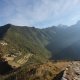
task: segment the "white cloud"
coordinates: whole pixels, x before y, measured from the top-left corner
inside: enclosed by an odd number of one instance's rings
[[[70,12],[75,10],[74,9],[74,8],[79,5],[80,5],[80,0],[2,0],[5,2],[6,6],[2,7],[2,10],[0,7],[0,9],[2,13],[0,13],[0,17],[7,18],[7,22],[10,22],[15,24],[24,25],[32,25],[36,24],[40,22],[40,23],[46,21],[51,20],[56,21],[53,19],[58,19],[59,17],[71,14]]]

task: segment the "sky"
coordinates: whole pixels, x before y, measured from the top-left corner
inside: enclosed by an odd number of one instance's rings
[[[60,24],[66,25],[70,25],[75,24],[79,19],[80,21],[80,0],[0,0],[0,25],[2,25],[10,23],[15,25],[26,26],[32,26],[30,27],[34,26],[38,28],[43,28],[52,26],[56,26]]]

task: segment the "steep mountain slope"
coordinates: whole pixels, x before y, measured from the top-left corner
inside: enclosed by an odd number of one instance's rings
[[[60,77],[62,73],[61,71],[60,74],[56,73],[57,72],[58,72],[62,69],[65,68],[66,63],[62,61],[62,63],[60,63],[60,61],[58,65],[53,65],[58,62],[51,62],[49,59],[56,60],[80,60],[80,27],[80,22],[76,23],[78,24],[73,25],[70,27],[63,26],[63,25],[59,27],[54,26],[47,28],[43,29],[39,29],[34,27],[21,26],[17,26],[10,24],[5,25],[0,27],[0,58],[2,62],[5,62],[5,59],[9,65],[11,65],[12,70],[7,73],[9,73],[6,77],[5,74],[3,78],[3,76],[0,76],[0,79],[3,80],[7,79],[8,80],[13,79],[22,80],[26,79],[37,80],[37,79],[41,80],[48,79],[48,80],[52,79],[54,80],[62,78]],[[64,28],[65,27],[67,28]],[[5,69],[5,66],[4,67]],[[61,68],[60,67],[61,65]],[[4,78],[6,79],[3,79]]]
[[[8,24],[6,25],[5,25],[1,27],[0,28],[0,39],[8,43],[10,47],[14,48],[19,51],[23,52],[23,54],[28,54],[26,53],[30,52],[36,56],[37,56],[39,60],[39,58],[45,58],[43,59],[48,58],[50,57],[50,52],[44,47],[47,45],[50,38],[49,37],[45,32],[40,29],[39,29],[32,27],[27,27],[23,26],[23,27],[11,25],[12,24]]]
[[[58,32],[55,38],[56,40],[55,41],[51,41],[50,44],[47,45],[48,50],[50,50],[53,54],[52,59],[56,59],[56,60],[60,59],[75,60],[80,60],[80,52],[79,54],[80,50],[79,48],[80,46],[80,22],[77,22],[76,24],[66,28],[67,29],[63,29]]]
[[[22,51],[24,54],[30,52],[36,56],[37,56],[38,60],[40,57],[40,59],[42,58],[44,59],[49,58],[57,60],[60,59],[68,59],[73,60],[77,59],[78,56],[78,60],[80,59],[79,50],[79,48],[78,51],[76,51],[78,50],[76,49],[80,47],[79,43],[80,39],[79,34],[80,36],[80,22],[76,23],[77,24],[70,26],[72,27],[68,27],[64,25],[60,25],[60,27],[58,26],[59,27],[54,26],[47,28],[43,29],[39,29],[34,27],[21,26],[23,27],[19,26],[15,26],[10,24],[5,25],[1,27],[0,28],[0,36],[1,40],[3,40],[7,42],[9,45],[14,47],[18,50]],[[63,26],[65,27],[67,28],[63,28]],[[73,52],[74,50],[74,54]]]

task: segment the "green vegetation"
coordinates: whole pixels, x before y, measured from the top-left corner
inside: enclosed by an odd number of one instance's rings
[[[43,56],[45,58],[49,58],[50,57],[50,53],[45,47],[45,46],[48,42],[47,38],[48,39],[49,38],[45,36],[44,31],[43,32],[39,29],[37,29],[33,27],[29,28],[31,27],[20,27],[11,25],[7,25],[3,27],[7,28],[5,27],[10,26],[8,30],[7,29],[5,36],[4,34],[3,40],[7,42],[10,46],[10,47],[14,47],[19,50],[23,52],[24,53],[30,52],[38,56],[39,55],[40,56],[41,54],[41,58]]]
[[[47,34],[47,31],[40,29],[39,29],[32,27],[24,27],[16,26],[9,24],[6,25],[1,27],[0,28],[0,42],[6,43],[9,45],[4,46],[0,44],[0,50],[3,55],[6,54],[12,54],[20,52],[23,54],[15,59],[15,61],[16,61],[24,56],[24,55],[29,53],[33,54],[32,57],[31,56],[26,64],[25,64],[19,69],[15,72],[14,71],[6,76],[1,77],[1,80],[3,79],[4,80],[4,79],[7,80],[14,80],[12,79],[16,78],[16,80],[22,80],[23,77],[23,80],[27,78],[28,78],[29,75],[28,74],[27,76],[28,72],[31,72],[31,71],[27,71],[31,69],[32,69],[33,66],[40,64],[45,63],[50,58],[51,54],[46,47],[46,46],[49,42],[50,38],[51,39],[50,35]],[[34,68],[33,70],[32,72],[34,72]],[[26,76],[28,77],[25,77]],[[18,78],[20,79],[17,79]]]

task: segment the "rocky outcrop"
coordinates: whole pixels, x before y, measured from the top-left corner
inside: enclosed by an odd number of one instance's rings
[[[65,70],[63,76],[61,80],[80,80],[80,61],[74,61],[76,62],[71,62]]]
[[[5,75],[13,71],[13,70],[12,66],[8,64],[8,62],[3,59],[1,60],[0,61],[0,78],[1,76],[1,75]]]

